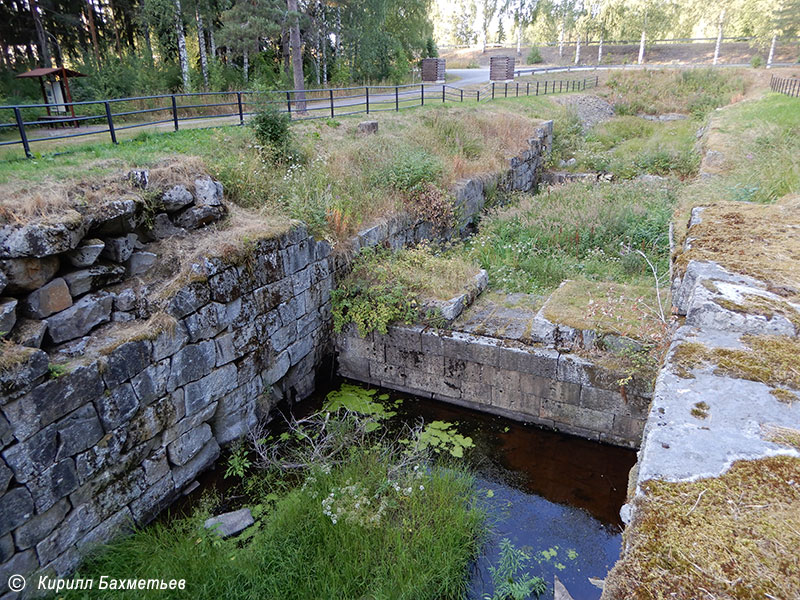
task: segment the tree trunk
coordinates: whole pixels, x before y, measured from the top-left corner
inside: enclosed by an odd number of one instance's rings
[[[51,58],[46,34],[42,23],[37,0],[28,0],[29,8],[34,21],[35,28],[39,49],[39,56],[42,66],[46,68],[51,67]]]
[[[328,27],[325,10],[325,6],[323,3],[322,22],[322,43],[321,47],[322,71],[322,76],[323,86],[327,88],[328,78],[327,54],[327,50],[329,39]]]
[[[87,10],[87,19],[89,26],[91,39],[92,39],[93,52],[97,66],[100,67],[99,45],[97,35],[94,16],[94,7],[93,0],[87,0],[88,5]]]
[[[560,25],[559,36],[559,58],[563,58],[564,38],[564,28],[565,26],[563,20],[562,21]]]
[[[114,32],[115,38],[115,46],[118,57],[122,57],[120,40],[115,8],[114,10],[113,0],[108,0],[108,5],[111,15],[111,25]]]
[[[208,66],[206,50],[204,28],[202,16],[199,11],[199,8],[196,7],[196,13],[197,33],[201,68],[204,84],[204,89],[208,91],[209,83]]]
[[[602,61],[603,50],[604,38],[603,34],[601,34],[600,43],[599,41],[598,51],[597,64],[600,65]]]
[[[641,34],[641,38],[639,51],[638,58],[638,64],[642,64],[644,60],[645,44],[646,38],[646,34],[644,29]]]
[[[248,82],[249,78],[249,55],[248,50],[246,47],[243,51],[243,78],[244,82]]]
[[[581,41],[580,34],[577,35],[576,48],[574,64],[577,65],[579,64],[581,56]]]
[[[517,56],[521,56],[521,48],[522,40],[523,26],[520,18],[518,14],[517,21]]]
[[[175,27],[178,46],[179,61],[181,67],[184,90],[185,93],[190,91],[190,81],[189,68],[184,28],[182,10],[180,0],[173,0],[175,11]]]
[[[214,26],[213,21],[209,24],[208,31],[208,35],[209,39],[211,59],[215,59],[217,53],[217,49],[214,34]]]
[[[718,34],[715,48],[713,61],[713,65],[717,65],[718,63],[723,34],[723,24],[725,16],[725,9],[722,9],[719,17],[718,28]]]
[[[288,75],[290,68],[290,57],[289,36],[288,32],[285,28],[281,34],[281,49],[283,61],[283,66],[284,72]]]
[[[769,53],[766,68],[771,68],[773,62],[775,49],[776,47],[777,34],[773,34]]]
[[[150,30],[149,25],[143,18],[142,29],[142,36],[144,40],[145,53],[148,60],[151,66],[154,66],[154,58],[150,36]]]
[[[289,18],[291,19],[289,36],[293,76],[296,102],[295,105],[297,111],[301,113],[305,112],[306,108],[304,88],[304,79],[301,40],[299,27],[298,0],[287,0],[287,6],[290,13]]]

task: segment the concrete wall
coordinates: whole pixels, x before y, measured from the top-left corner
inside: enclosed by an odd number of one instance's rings
[[[336,337],[339,374],[348,378],[417,395],[489,411],[591,439],[629,447],[638,447],[649,404],[649,397],[630,389],[622,391],[618,383],[619,375],[606,371],[575,355],[560,353],[552,349],[531,346],[488,337],[457,332],[441,332],[420,327],[392,327],[386,335],[374,332],[362,339],[352,327]]]
[[[112,248],[108,268],[125,279],[143,265],[130,261],[138,241],[175,235],[178,228],[192,229],[224,214],[221,186],[207,178],[196,181],[194,195],[184,188],[168,190],[162,197],[164,210],[148,223],[142,202],[109,203],[100,213],[83,215],[59,225],[11,226],[0,228],[0,284],[19,296],[0,306],[0,322],[7,317],[17,345],[9,346],[0,374],[0,600],[17,597],[5,587],[9,576],[41,570],[61,576],[73,571],[88,548],[105,542],[130,524],[144,525],[217,459],[221,446],[245,434],[258,416],[266,416],[277,401],[303,399],[313,392],[316,369],[332,350],[330,293],[337,277],[347,272],[352,253],[360,247],[382,244],[397,248],[427,239],[456,236],[468,230],[485,204],[487,186],[526,191],[534,188],[552,137],[552,121],[541,126],[523,154],[511,160],[508,173],[460,182],[453,191],[460,221],[452,231],[436,231],[430,224],[399,216],[362,231],[349,244],[350,252],[331,253],[331,246],[310,236],[302,225],[279,237],[248,242],[246,255],[228,259],[207,257],[194,264],[191,279],[168,297],[164,328],[144,327],[129,339],[123,338],[100,354],[82,354],[102,337],[109,321],[138,323],[151,316],[146,289],[102,290],[110,282],[85,272],[79,300],[69,288],[67,274],[95,266],[74,266],[103,258],[86,237],[102,234],[101,249]],[[20,302],[39,312],[35,336],[24,335],[15,313]],[[73,358],[65,374],[52,370],[49,355],[38,346],[54,353],[68,350]],[[132,173],[135,184],[146,187],[147,172]],[[71,260],[75,250],[91,254]]]

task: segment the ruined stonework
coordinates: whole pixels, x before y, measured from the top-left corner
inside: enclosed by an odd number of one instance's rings
[[[144,525],[167,506],[218,458],[221,447],[245,435],[257,418],[266,417],[277,402],[302,400],[314,391],[316,370],[332,352],[330,292],[360,247],[384,244],[395,249],[437,237],[457,235],[459,230],[439,232],[431,224],[400,215],[359,232],[344,251],[333,254],[329,242],[314,239],[302,224],[277,237],[247,241],[239,257],[204,257],[193,264],[190,273],[155,307],[145,287],[122,285],[151,267],[156,258],[143,244],[205,226],[226,213],[220,184],[202,176],[191,190],[181,185],[159,191],[155,213],[131,198],[106,202],[102,213],[87,213],[53,226],[1,227],[0,233],[0,328],[10,339],[0,374],[0,600],[15,598],[6,588],[9,575],[42,572],[59,575],[71,574],[87,551],[133,525]],[[532,190],[552,135],[552,121],[541,126],[528,151],[513,161],[499,184],[513,189]],[[485,203],[485,180],[463,181],[454,194],[464,228]],[[119,323],[141,326],[133,336],[117,338],[100,353],[88,351],[103,338],[105,328]],[[130,175],[137,186],[148,187],[146,170]],[[51,356],[71,357],[66,369],[53,366]],[[157,322],[146,321],[157,309],[164,310]]]

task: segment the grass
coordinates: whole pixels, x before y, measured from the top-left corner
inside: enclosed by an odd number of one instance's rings
[[[678,600],[697,598],[700,590],[707,597],[746,600],[800,597],[800,566],[795,552],[800,545],[800,490],[795,482],[800,481],[800,459],[780,456],[751,461],[739,461],[719,477],[676,483],[653,480],[644,483],[645,494],[637,496],[633,522],[625,536],[625,552],[607,578],[604,596],[637,600],[671,598]]]
[[[104,548],[78,571],[80,577],[186,578],[185,592],[118,591],[107,594],[116,598],[230,598],[259,600],[265,598],[348,598],[453,599],[463,597],[468,583],[469,565],[479,549],[482,538],[484,514],[476,505],[474,479],[463,470],[410,461],[399,445],[369,437],[363,445],[343,446],[332,462],[316,462],[301,472],[300,477],[264,478],[250,489],[259,490],[250,506],[257,523],[238,538],[222,540],[201,526],[210,513],[202,508],[189,517],[152,525]],[[331,432],[346,422],[334,417],[326,423]],[[84,597],[79,593],[68,592],[61,597],[71,599]],[[292,478],[303,485],[286,484]]]
[[[652,276],[646,263],[639,254],[626,250],[643,250],[655,264],[662,275],[668,271],[669,249],[667,230],[675,199],[676,185],[672,182],[649,183],[639,182],[627,182],[618,184],[601,183],[596,185],[574,183],[551,189],[534,196],[523,196],[515,200],[511,206],[496,211],[482,222],[480,233],[469,242],[465,250],[466,255],[488,271],[491,287],[509,292],[540,294],[552,292],[564,279],[581,278],[592,281],[643,284],[651,282]]]

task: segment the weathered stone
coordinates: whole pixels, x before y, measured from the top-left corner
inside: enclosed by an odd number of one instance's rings
[[[190,207],[181,212],[176,214],[173,220],[176,226],[191,230],[198,229],[221,219],[226,213],[223,206],[198,205]]]
[[[2,293],[6,286],[8,282],[8,280],[5,274],[1,269],[0,271],[0,293]]]
[[[191,460],[184,465],[173,469],[173,478],[176,489],[181,489],[201,472],[213,464],[215,460],[219,457],[220,449],[216,440],[212,438],[205,445]]]
[[[78,297],[84,294],[121,281],[125,278],[125,268],[120,265],[112,264],[100,264],[89,268],[68,273],[62,278],[65,280],[70,292],[73,297]]]
[[[125,266],[130,276],[139,276],[149,271],[157,261],[158,256],[151,252],[140,251],[136,252],[133,252],[125,263]]]
[[[157,514],[162,510],[168,507],[171,502],[177,495],[177,491],[171,474],[168,474],[161,479],[150,486],[141,496],[130,503],[130,508],[134,519],[137,525],[144,526],[154,519]]]
[[[66,282],[63,278],[56,278],[45,285],[29,294],[22,304],[22,311],[27,316],[36,319],[43,319],[55,313],[70,307],[72,304],[72,296]]]
[[[149,182],[149,171],[146,169],[133,169],[127,173],[127,177],[128,181],[135,187],[142,189],[147,189]]]
[[[556,575],[554,575],[554,600],[573,600],[572,596],[569,593],[566,588]]]
[[[223,188],[222,184],[207,176],[198,178],[194,180],[195,187],[196,203],[199,205],[218,206],[222,204],[223,196]]]
[[[130,509],[126,506],[98,525],[93,529],[81,537],[77,542],[77,548],[83,552],[88,552],[108,543],[118,536],[123,535],[129,531],[134,522]]]
[[[74,211],[70,210],[62,217],[63,221],[56,223],[29,223],[22,225],[5,225],[0,228],[0,258],[35,257],[39,258],[56,254],[70,250],[78,244],[85,234],[88,228],[87,224],[81,216]]]
[[[61,523],[71,507],[68,500],[65,498],[56,503],[46,511],[31,518],[14,532],[14,538],[17,546],[21,551],[34,546],[45,538]]]
[[[166,213],[160,213],[154,217],[151,228],[146,232],[153,240],[159,240],[178,235],[186,235],[186,230],[174,225]]]
[[[151,358],[151,343],[146,340],[134,340],[120,345],[111,352],[108,357],[106,367],[103,374],[103,378],[109,388],[117,386],[138,374],[150,364]]]
[[[208,424],[204,423],[203,424],[185,433],[167,447],[168,456],[172,464],[180,466],[184,465],[199,452],[212,436],[211,428]]]
[[[11,341],[22,346],[33,348],[40,348],[47,328],[47,323],[42,321],[23,318],[19,320],[14,328],[10,337]],[[0,331],[5,329],[0,325]]]
[[[188,341],[188,334],[183,323],[178,323],[174,328],[160,331],[152,343],[152,357],[153,361],[160,361],[165,358],[170,357],[183,347]]]
[[[17,439],[24,441],[43,428],[75,410],[80,406],[102,395],[104,389],[96,363],[88,366],[78,366],[71,371],[57,378],[41,384],[22,397],[7,404],[3,409],[12,424],[12,428]]]
[[[113,296],[107,293],[99,292],[99,293],[87,295],[82,298],[71,307],[47,318],[48,328],[48,336],[56,344],[68,341],[85,335],[95,327],[110,320],[111,309],[113,304]]]
[[[178,211],[184,208],[194,202],[194,198],[190,191],[183,185],[175,185],[164,193],[161,198],[162,203],[164,210],[170,213]]]
[[[237,268],[231,268],[222,271],[209,278],[209,285],[211,292],[211,298],[217,302],[226,303],[236,299],[242,294],[242,284],[243,276]]]
[[[82,241],[74,250],[72,250],[66,253],[66,256],[71,265],[78,268],[85,268],[93,265],[99,257],[105,246],[105,242],[98,238],[94,238]]]
[[[372,121],[366,121],[360,122],[357,126],[357,132],[361,134],[373,134],[378,132],[378,121],[370,120]]]
[[[171,390],[208,375],[214,367],[216,358],[215,344],[213,340],[187,346],[180,350],[173,356],[168,387]]]
[[[0,496],[7,490],[10,483],[13,478],[13,471],[11,471],[1,459],[0,462]]]
[[[186,384],[184,391],[186,414],[191,415],[196,413],[234,389],[237,384],[237,368],[232,363],[221,368],[213,370],[210,374],[196,381]]]
[[[13,298],[0,298],[0,337],[5,337],[12,331],[16,323],[17,317],[16,312],[18,301]]]
[[[114,311],[131,311],[136,307],[137,297],[136,289],[131,288],[126,288],[116,293],[114,299]]]
[[[146,483],[151,484],[156,483],[169,474],[170,470],[166,455],[166,451],[163,447],[157,449],[150,457],[142,462],[142,467],[144,467]]]
[[[10,559],[14,555],[15,551],[15,546],[13,538],[10,533],[0,538],[0,564],[4,563]]]
[[[49,360],[47,354],[37,349],[18,346],[11,346],[4,349],[6,364],[4,369],[0,371],[0,395],[0,405],[5,404],[11,398],[23,392],[34,385],[38,379],[48,372]],[[13,355],[13,362],[9,357]]]
[[[41,287],[53,278],[59,267],[59,256],[48,256],[41,258],[16,258],[0,260],[0,268],[5,274],[7,278],[6,293],[17,294],[29,292]]]
[[[139,402],[130,383],[126,383],[115,388],[107,395],[103,395],[95,401],[100,418],[106,431],[110,431],[129,420],[136,412],[139,406]]]
[[[90,402],[71,413],[57,424],[59,439],[59,445],[56,460],[73,456],[93,446],[100,441],[104,434],[97,412]]]
[[[210,298],[210,290],[206,282],[202,281],[196,281],[188,284],[183,287],[175,293],[168,306],[168,312],[176,318],[181,318],[195,311],[209,302]]]
[[[36,553],[32,550],[17,553],[9,560],[0,566],[0,593],[3,593],[2,600],[17,600],[20,596],[11,592],[4,594],[8,590],[7,583],[11,575],[20,575],[27,576],[32,574],[39,566]]]
[[[80,537],[98,525],[101,521],[96,507],[90,504],[77,505],[66,517],[62,524],[36,545],[36,553],[43,564],[48,564],[76,543]]]
[[[133,500],[141,495],[146,487],[143,470],[137,465],[126,465],[126,470],[115,469],[103,472],[83,485],[70,495],[70,502],[75,506],[81,506],[87,504],[93,507],[101,521],[110,516]]]
[[[211,302],[185,318],[184,322],[191,342],[195,342],[214,337],[222,331],[231,323],[233,319],[229,319],[227,312],[227,306],[216,302]]]
[[[105,247],[102,252],[101,256],[117,263],[123,263],[130,257],[134,250],[134,245],[137,239],[136,234],[130,234],[121,237],[107,238]]]
[[[54,464],[58,446],[57,439],[57,429],[55,425],[50,425],[29,438],[10,447],[3,452],[3,458],[13,471],[16,478],[20,483],[26,483],[36,475]]]
[[[165,359],[154,365],[149,366],[131,380],[134,391],[141,404],[146,405],[161,397],[165,394],[170,370],[170,361]]]
[[[31,480],[26,484],[32,495],[37,512],[45,512],[59,500],[77,489],[79,484],[74,461],[70,459],[64,459]]]
[[[223,538],[231,537],[240,533],[255,523],[250,509],[245,508],[235,511],[226,513],[207,519],[204,524],[204,527],[211,530]]]
[[[27,521],[33,516],[34,508],[33,500],[29,491],[23,487],[19,487],[11,490],[0,496],[0,536],[4,535]]]
[[[132,198],[125,198],[106,202],[96,208],[93,212],[93,227],[91,233],[97,236],[116,236],[132,232],[136,227],[136,216],[137,202]]]

